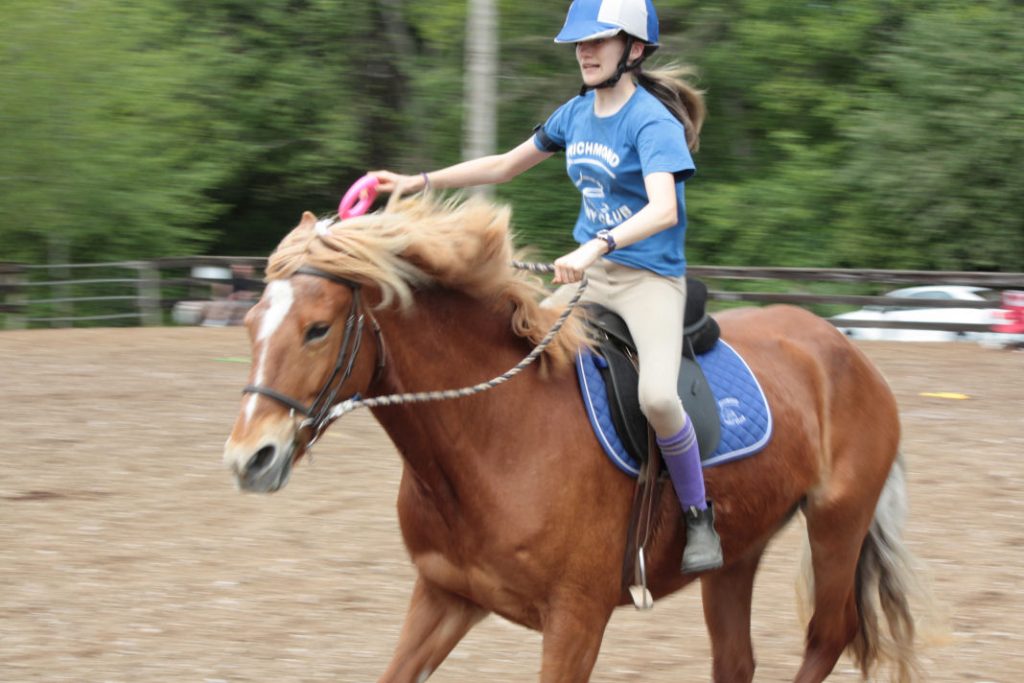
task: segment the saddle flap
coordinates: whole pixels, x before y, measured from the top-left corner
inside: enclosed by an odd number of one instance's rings
[[[616,431],[623,439],[625,447],[638,462],[646,461],[649,446],[647,422],[639,407],[637,368],[632,359],[622,350],[613,345],[603,345],[599,350],[608,367],[600,369],[606,384],[608,401],[612,408],[611,415]],[[717,449],[721,436],[717,403],[701,368],[694,360],[683,357],[677,384],[677,391],[687,414],[693,422],[702,458],[707,458]]]
[[[627,355],[620,347],[610,344],[601,345],[599,352],[605,360],[601,373],[605,381],[608,402],[611,407],[611,417],[616,431],[624,441],[625,447],[637,461],[643,462],[648,451],[648,430],[646,420],[639,409],[638,378],[638,371],[633,357]]]
[[[702,460],[706,459],[718,449],[721,436],[721,428],[717,401],[701,367],[695,360],[683,357],[677,388],[685,410],[694,424]]]

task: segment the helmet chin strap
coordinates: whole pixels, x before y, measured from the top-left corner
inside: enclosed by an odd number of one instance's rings
[[[624,51],[614,74],[609,78],[603,82],[593,86],[589,86],[584,82],[578,95],[582,96],[592,89],[601,89],[614,87],[626,72],[634,70],[641,65],[647,56],[646,52],[637,60],[631,64],[628,63],[629,55],[636,40],[633,36],[626,34],[626,42]]]

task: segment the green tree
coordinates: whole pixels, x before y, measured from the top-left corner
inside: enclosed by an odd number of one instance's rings
[[[325,211],[362,164],[377,163],[390,152],[389,141],[400,129],[394,104],[404,93],[403,79],[395,70],[375,3],[340,3],[327,0],[293,0],[289,2],[214,0],[202,3],[168,0],[179,10],[175,39],[203,74],[183,96],[200,108],[220,131],[222,145],[217,159],[226,172],[205,191],[227,209],[208,225],[217,231],[214,248],[221,253],[265,253],[306,209]]]
[[[876,61],[845,121],[850,147],[842,178],[850,199],[844,203],[840,249],[852,263],[867,262],[881,267],[1020,271],[1024,266],[1024,194],[1019,186],[1024,169],[1024,31],[1024,11],[1019,3],[994,0],[968,3],[941,2],[916,14]]]
[[[699,66],[710,110],[697,160],[698,173],[687,189],[691,223],[688,236],[690,262],[725,264],[828,265],[838,256],[833,249],[836,203],[845,193],[835,171],[845,152],[839,123],[854,101],[858,79],[885,38],[885,28],[899,22],[891,3],[881,0],[847,2],[782,3],[769,0],[749,0],[733,3],[674,3],[665,14],[671,33],[666,44]]]
[[[83,3],[55,0],[9,0],[0,9],[0,100],[4,103],[0,119],[0,240],[5,246],[4,258],[31,261],[56,260],[102,260],[188,252],[198,249],[206,237],[199,228],[217,208],[202,192],[219,177],[209,149],[193,142],[215,134],[195,103],[176,97],[199,75],[175,48],[167,48],[167,32],[176,18],[159,5],[144,9],[110,0]]]
[[[327,213],[347,186],[369,168],[388,167],[411,173],[457,162],[462,150],[467,0],[207,0],[154,0],[143,5],[115,0],[9,0],[0,7],[0,228],[5,260],[100,260],[193,252],[266,254],[305,209]],[[698,66],[710,109],[694,179],[688,183],[688,252],[691,263],[1020,269],[1024,256],[1020,176],[1022,94],[1022,5],[1010,0],[981,0],[965,5],[947,0],[827,0],[788,4],[773,0],[657,0],[664,46],[651,63],[679,60]],[[572,47],[551,44],[569,4],[499,0],[498,148],[516,146],[580,85]],[[513,206],[519,239],[550,258],[568,249],[579,200],[558,157],[497,190]]]

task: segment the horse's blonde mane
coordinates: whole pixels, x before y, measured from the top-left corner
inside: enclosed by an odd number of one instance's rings
[[[539,307],[540,301],[546,293],[539,278],[511,267],[514,251],[509,228],[512,210],[481,198],[440,200],[429,194],[402,198],[394,194],[384,210],[342,221],[317,220],[313,214],[305,212],[299,225],[288,234],[270,257],[266,271],[268,281],[290,277],[299,267],[309,266],[380,289],[382,308],[396,303],[403,308],[411,305],[416,287],[440,286],[461,291],[500,310],[510,311],[512,332],[536,345],[557,318],[558,312]],[[545,352],[558,365],[568,364],[586,339],[577,315],[572,317]]]

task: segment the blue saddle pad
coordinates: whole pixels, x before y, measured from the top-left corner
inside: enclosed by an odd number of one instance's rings
[[[703,454],[703,467],[714,466],[753,455],[763,449],[769,441],[772,433],[772,417],[765,395],[752,371],[739,354],[725,342],[720,340],[711,350],[696,357],[717,403],[721,427],[721,440],[715,452],[709,455]],[[587,412],[596,435],[606,453],[616,466],[631,476],[639,476],[640,465],[625,448],[615,429],[608,401],[605,383],[599,371],[605,362],[600,356],[585,351],[577,355],[576,362],[578,379]]]

